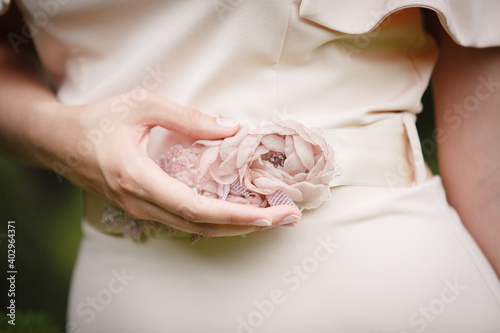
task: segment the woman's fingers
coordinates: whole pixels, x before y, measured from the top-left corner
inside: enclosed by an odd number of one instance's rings
[[[146,125],[151,127],[160,126],[172,131],[180,133],[196,139],[218,139],[227,137],[235,134],[239,128],[239,123],[235,120],[227,118],[215,118],[207,115],[194,109],[185,107],[148,91],[135,92],[135,95],[144,96],[140,100],[136,100],[138,107],[147,109],[147,113],[141,115],[147,123]]]
[[[290,206],[281,206],[262,208],[252,206],[237,204],[211,198],[196,194],[193,190],[165,174],[154,162],[147,160],[143,165],[144,169],[141,181],[144,187],[144,199],[153,203],[164,209],[190,221],[201,223],[223,224],[236,225],[248,225],[265,227],[278,225],[282,221],[289,216],[301,216],[300,212],[297,208]]]
[[[237,225],[247,225],[265,227],[277,224],[289,215],[300,216],[300,211],[294,207],[283,206],[264,209],[250,206],[235,204],[198,195],[191,189],[170,177],[146,156],[144,151],[144,157],[140,173],[140,182],[144,192],[143,199],[153,203],[164,209],[190,221],[201,223]],[[235,134],[239,127],[238,123],[234,120],[222,118],[214,118],[193,109],[187,108],[152,93],[144,92],[145,97],[143,106],[147,109],[147,113],[142,113],[143,121],[147,121],[148,127],[145,131],[154,126],[159,126],[197,138],[217,139]]]
[[[123,100],[127,107],[127,111],[124,116],[115,112],[106,113],[111,122],[116,121],[112,134],[103,137],[100,144],[96,146],[95,161],[88,160],[85,167],[80,168],[76,183],[102,194],[117,204],[133,217],[158,221],[184,231],[210,236],[238,235],[278,225],[282,221],[289,222],[297,220],[301,212],[293,206],[282,206],[263,208],[231,203],[196,194],[193,190],[168,175],[146,154],[150,131],[153,127],[160,126],[195,138],[218,139],[234,135],[239,129],[238,122],[228,119],[214,118],[193,109],[186,108],[148,91],[135,91],[120,96],[119,101]],[[104,102],[99,102],[86,106],[78,124],[87,130],[98,123],[114,99]]]
[[[149,191],[144,191],[141,196],[129,197],[124,208],[133,218],[152,220],[160,222],[180,230],[209,237],[235,236],[261,230],[279,225],[281,221],[295,222],[300,213],[296,208],[289,206],[280,206],[265,208],[260,208],[227,202],[198,195],[185,185],[169,177],[160,169],[161,174],[156,177],[144,177],[140,183],[147,184],[151,181],[160,186],[165,185],[168,190],[155,196],[151,196]],[[168,179],[165,183],[163,178]],[[177,205],[175,209],[171,207]],[[159,204],[162,200],[166,201]]]
[[[145,216],[149,216],[148,219],[151,220],[161,222],[176,229],[187,232],[201,235],[209,237],[216,237],[235,236],[242,235],[268,228],[267,227],[240,225],[213,224],[207,223],[199,223],[187,220],[164,209],[154,204],[141,201],[140,206],[145,211],[140,215]]]

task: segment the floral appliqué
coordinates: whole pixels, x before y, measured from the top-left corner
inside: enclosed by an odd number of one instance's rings
[[[257,127],[243,126],[234,136],[219,140],[198,140],[190,146],[174,145],[156,162],[166,173],[194,190],[197,194],[230,202],[263,207],[287,204],[295,206],[302,210],[315,208],[330,198],[329,183],[339,173],[335,161],[333,151],[324,138],[320,129],[309,128],[293,120],[285,120],[273,122],[262,122]],[[150,235],[161,233],[171,235],[177,230],[158,222],[133,219],[122,210],[110,204],[106,209],[102,221],[109,231],[122,231],[125,236],[138,240]]]

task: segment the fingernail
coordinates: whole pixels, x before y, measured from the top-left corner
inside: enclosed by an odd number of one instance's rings
[[[295,223],[295,224],[299,221],[301,217],[297,215],[293,214],[291,214],[282,219],[279,223],[280,226],[287,225]]]
[[[224,118],[218,117],[216,120],[217,124],[222,127],[226,127],[229,128],[237,126],[239,123],[239,121],[232,119],[228,118]]]
[[[253,225],[256,226],[270,226],[272,225],[270,221],[263,219],[260,219],[256,220],[250,223]]]

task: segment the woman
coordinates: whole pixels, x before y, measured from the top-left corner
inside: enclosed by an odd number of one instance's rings
[[[496,331],[500,329],[500,273],[498,191],[498,117],[493,110],[500,100],[497,81],[499,50],[500,41],[495,31],[495,15],[500,9],[494,1],[477,4],[438,2],[350,3],[305,0],[263,2],[221,1],[117,2],[19,1],[42,62],[57,90],[57,97],[31,74],[10,50],[2,50],[2,90],[2,125],[3,147],[17,157],[53,169],[86,190],[82,244],[74,273],[67,332],[199,332],[358,332],[362,331],[405,332],[445,332]],[[187,146],[196,139],[220,139],[233,136],[243,125],[288,118],[312,128],[321,128],[332,149],[338,175],[331,180],[330,198],[317,208],[301,212],[291,204],[261,208],[202,197],[163,172],[155,161],[177,142]],[[447,201],[440,180],[426,171],[414,126],[414,115],[421,111],[420,100],[438,56],[436,41],[421,27],[421,6],[439,12],[441,21],[429,24],[443,53],[434,73],[440,166],[449,199],[482,250],[476,245]],[[108,233],[100,221],[110,201],[135,218],[158,221],[188,234],[152,237],[141,242]],[[9,39],[14,50],[22,46],[21,37]],[[192,245],[190,234],[208,235]]]

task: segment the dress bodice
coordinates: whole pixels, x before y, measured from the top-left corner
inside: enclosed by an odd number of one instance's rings
[[[42,61],[59,87],[58,97],[66,104],[86,103],[138,87],[146,88],[175,101],[213,115],[222,114],[246,121],[267,119],[274,113],[285,114],[315,126],[327,127],[355,125],[372,122],[395,111],[404,110],[417,113],[420,109],[420,98],[428,83],[432,67],[437,55],[435,44],[422,28],[419,8],[402,9],[389,16],[368,17],[373,23],[356,20],[339,28],[326,26],[316,14],[322,2],[302,1],[129,1],[109,0],[61,1],[57,7],[41,7],[37,1],[23,1],[33,26],[35,40]],[[43,12],[54,15],[43,24]]]
[[[428,84],[438,51],[433,39],[423,29],[419,6],[438,11],[445,29],[461,44],[473,46],[488,46],[500,43],[500,34],[495,33],[495,12],[500,13],[500,4],[494,1],[475,3],[474,11],[463,1],[428,0],[417,3],[413,1],[364,1],[288,0],[284,1],[196,0],[140,0],[93,0],[77,1],[59,0],[47,1],[19,0],[20,5],[26,17],[25,22],[31,28],[40,58],[58,88],[58,97],[65,104],[82,104],[138,88],[145,88],[185,106],[196,108],[208,114],[235,118],[243,122],[266,120],[275,117],[288,117],[311,126],[326,128],[366,125],[396,115],[402,111],[417,113],[421,110],[420,99]],[[466,27],[476,26],[474,32]]]

